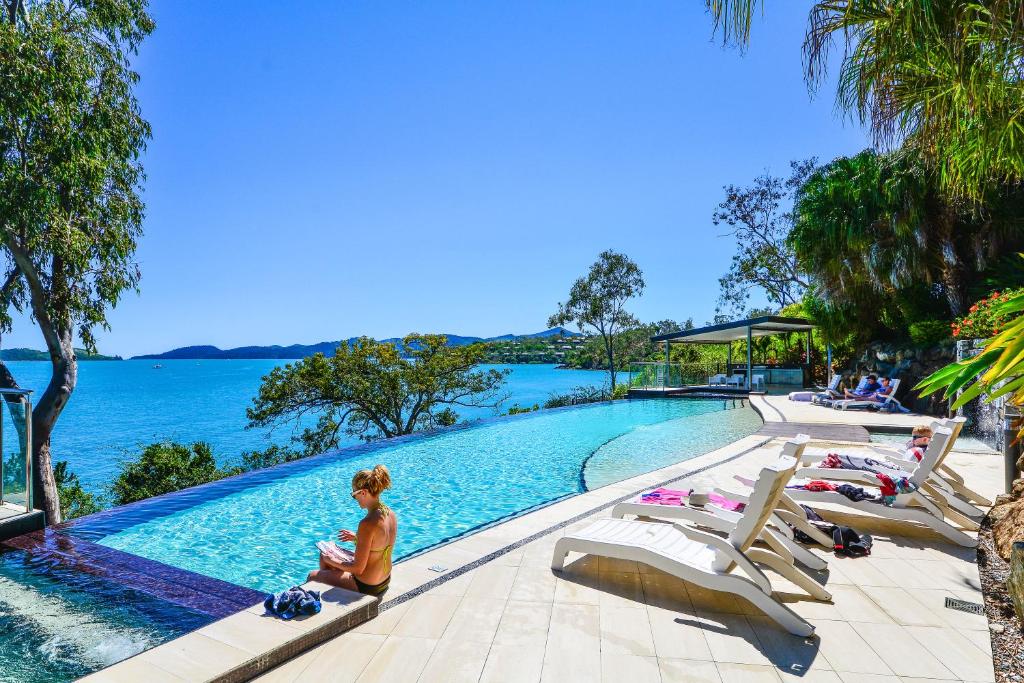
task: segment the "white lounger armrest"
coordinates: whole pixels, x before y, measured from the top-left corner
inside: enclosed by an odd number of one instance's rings
[[[672,525],[692,541],[703,543],[716,549],[729,556],[731,560],[741,567],[754,583],[767,595],[771,596],[773,592],[770,582],[763,572],[756,567],[743,553],[738,550],[726,539],[699,531],[681,524]]]
[[[717,494],[723,497],[736,502],[747,503],[749,502],[749,496],[746,494],[724,489],[716,487],[711,490]]]

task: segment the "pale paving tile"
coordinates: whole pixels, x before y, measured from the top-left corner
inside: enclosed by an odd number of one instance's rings
[[[632,560],[626,560],[601,556],[598,556],[598,566],[599,572],[632,573],[634,574],[639,573],[639,566],[637,562]]]
[[[841,672],[893,675],[893,671],[881,659],[874,655],[870,647],[849,622],[840,621],[822,621],[815,623],[820,652],[834,671]],[[867,628],[873,628],[876,624],[869,624]]]
[[[847,621],[857,621],[873,623],[893,623],[893,618],[874,600],[870,596],[867,588],[874,588],[888,590],[883,587],[873,587],[863,588],[856,586],[837,585],[831,588],[833,602],[842,618]]]
[[[881,571],[864,558],[838,558],[829,561],[831,573],[840,574],[844,580],[836,582],[841,583],[848,583],[860,586],[897,586],[894,580]],[[840,578],[836,576],[833,580]]]
[[[936,614],[930,610],[915,597],[921,591],[911,591],[897,587],[888,587],[866,586],[862,590],[898,624],[920,626],[942,626],[946,623]],[[935,593],[940,591],[929,591]]]
[[[253,679],[262,683],[293,683],[298,680],[301,674],[317,656],[320,653],[314,648],[305,652],[298,656],[293,658]],[[203,678],[191,679],[194,680],[209,680]]]
[[[536,683],[540,680],[543,663],[544,652],[542,648],[523,648],[519,646],[494,644],[490,647],[484,669],[480,678],[480,683]]]
[[[641,581],[644,594],[644,600],[647,605],[675,611],[684,611],[691,614],[695,612],[687,591],[686,582],[674,576],[656,570],[651,573],[641,573]]]
[[[410,600],[410,608],[400,620],[392,631],[392,635],[437,639],[441,637],[447,627],[450,620],[462,599],[456,596],[436,595],[426,593]]]
[[[559,683],[576,680],[585,681],[594,681],[600,679],[600,621],[598,606],[578,604],[556,604],[552,606],[551,623],[546,646],[541,681]]]
[[[252,658],[252,654],[195,632],[169,642],[160,647],[142,653],[137,657],[186,680],[205,680],[211,678]]]
[[[556,584],[553,601],[557,604],[583,604],[597,607],[601,600],[601,593],[599,589],[599,579],[597,575],[572,575],[564,574],[556,578]]]
[[[877,559],[873,557],[867,559],[874,567],[894,581],[897,586],[907,589],[940,589],[945,587],[941,581],[937,579],[928,571],[922,568],[933,562],[928,560],[917,560],[912,563],[904,559]]]
[[[984,631],[978,630],[963,630],[959,631],[961,635],[968,639],[991,659],[992,655],[991,642],[991,632],[986,628]]]
[[[992,658],[980,649],[975,644],[953,629],[928,627],[906,627],[907,631],[946,667],[962,680],[982,682],[995,680]]]
[[[488,654],[487,647],[477,643],[465,641],[443,639],[439,641],[419,678],[417,683],[476,683],[480,677]]]
[[[144,680],[148,683],[180,683],[185,680],[174,675],[152,664],[137,657],[132,657],[113,666],[94,673],[79,680],[89,683],[137,683]]]
[[[683,659],[659,658],[658,661],[662,683],[722,683],[716,666],[713,662]]]
[[[655,647],[647,610],[617,607],[600,607],[601,652],[651,657],[655,655]]]
[[[433,639],[413,637],[389,636],[373,656],[357,679],[357,683],[411,683],[416,681],[430,657],[437,641]]]
[[[778,672],[781,678],[784,683],[842,683],[842,680],[836,672],[822,669],[814,669],[798,674],[794,674],[779,670]]]
[[[601,652],[601,682],[606,683],[621,683],[625,681],[632,683],[660,683],[661,679],[657,658],[615,653]]]
[[[301,636],[302,631],[290,627],[280,620],[274,618],[257,616],[246,611],[242,611],[206,626],[194,632],[227,644],[237,649],[254,654],[260,654]]]
[[[548,568],[539,569],[534,567],[522,566],[517,574],[508,597],[512,600],[523,601],[550,602],[554,600],[555,589],[557,582],[557,576]]]
[[[745,614],[752,608],[747,601],[727,592],[710,590],[687,582],[686,586],[689,598],[696,612],[707,612],[733,614]]]
[[[491,564],[487,564],[475,569],[475,575],[466,592],[466,596],[493,598],[507,598],[512,586],[519,567]]]
[[[782,680],[774,667],[762,665],[742,664],[723,662],[716,662],[719,674],[723,683],[778,683]]]
[[[524,647],[543,647],[548,637],[548,630],[552,612],[552,605],[548,603],[508,601],[505,606],[494,640],[495,644],[510,645],[518,645]]]
[[[712,655],[717,664],[722,662],[739,664],[772,665],[772,663],[763,651],[753,629],[744,615],[702,613],[700,615],[700,623]]]
[[[900,676],[918,676],[928,678],[942,678],[951,679],[956,677],[912,636],[907,629],[912,627],[905,627],[897,625],[852,623],[852,627],[862,637],[893,672]]]
[[[842,683],[900,683],[900,679],[894,675],[885,675],[843,672],[838,672]]]
[[[483,644],[490,644],[497,630],[507,601],[500,599],[466,597],[460,602],[443,635],[443,639],[456,639]]]
[[[599,575],[599,606],[604,607],[618,607],[640,609],[644,608],[644,595],[640,573],[608,572],[601,571]]]
[[[383,635],[348,632],[341,637],[327,642],[310,651],[316,655],[295,680],[298,683],[312,683],[318,681],[330,680],[334,683],[352,683],[356,680],[388,637]]]
[[[831,667],[825,658],[819,654],[820,644],[818,637],[803,638],[790,634],[769,618],[748,616],[747,620],[753,629],[761,650],[772,664],[782,672],[797,675],[803,675],[816,670],[831,670]]]
[[[475,574],[475,569],[448,580],[429,591],[434,595],[449,595],[461,597],[464,596]]]
[[[681,613],[649,605],[647,610],[657,657],[690,660],[712,661],[712,656],[703,630],[699,624],[699,620],[692,611]]]
[[[377,617],[361,624],[354,628],[351,632],[360,633],[367,633],[385,635],[389,635],[411,606],[411,600],[410,600],[381,611],[380,611]]]
[[[915,568],[921,572],[925,572],[936,580],[939,588],[960,592],[968,592],[976,595],[975,601],[980,601],[981,591],[978,569],[975,564],[956,560],[950,561],[926,561],[915,562]]]

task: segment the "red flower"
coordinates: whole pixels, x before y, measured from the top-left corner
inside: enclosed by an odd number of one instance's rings
[[[978,310],[978,306],[979,305],[975,304],[970,307],[970,312],[975,312]]]

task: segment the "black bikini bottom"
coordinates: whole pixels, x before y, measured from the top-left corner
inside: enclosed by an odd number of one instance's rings
[[[374,596],[381,596],[388,590],[390,581],[390,575],[383,581],[374,585],[364,583],[354,576],[352,577],[357,587],[358,592],[364,594]]]

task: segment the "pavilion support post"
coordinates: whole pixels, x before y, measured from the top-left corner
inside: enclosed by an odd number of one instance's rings
[[[806,331],[805,350],[805,362],[807,367],[808,381],[808,385],[813,385],[813,363],[811,355],[812,351],[812,340],[811,336],[812,334],[811,330]]]
[[[732,342],[727,342],[727,358],[726,373],[727,375],[731,374],[732,356]]]
[[[665,371],[664,375],[665,379],[664,381],[665,387],[670,386],[670,343],[666,339],[665,344]]]
[[[751,389],[752,369],[752,328],[748,324],[747,329],[747,367],[746,384],[749,391]]]
[[[826,380],[830,385],[832,377],[832,348],[830,343],[826,345],[827,362],[827,376]]]

